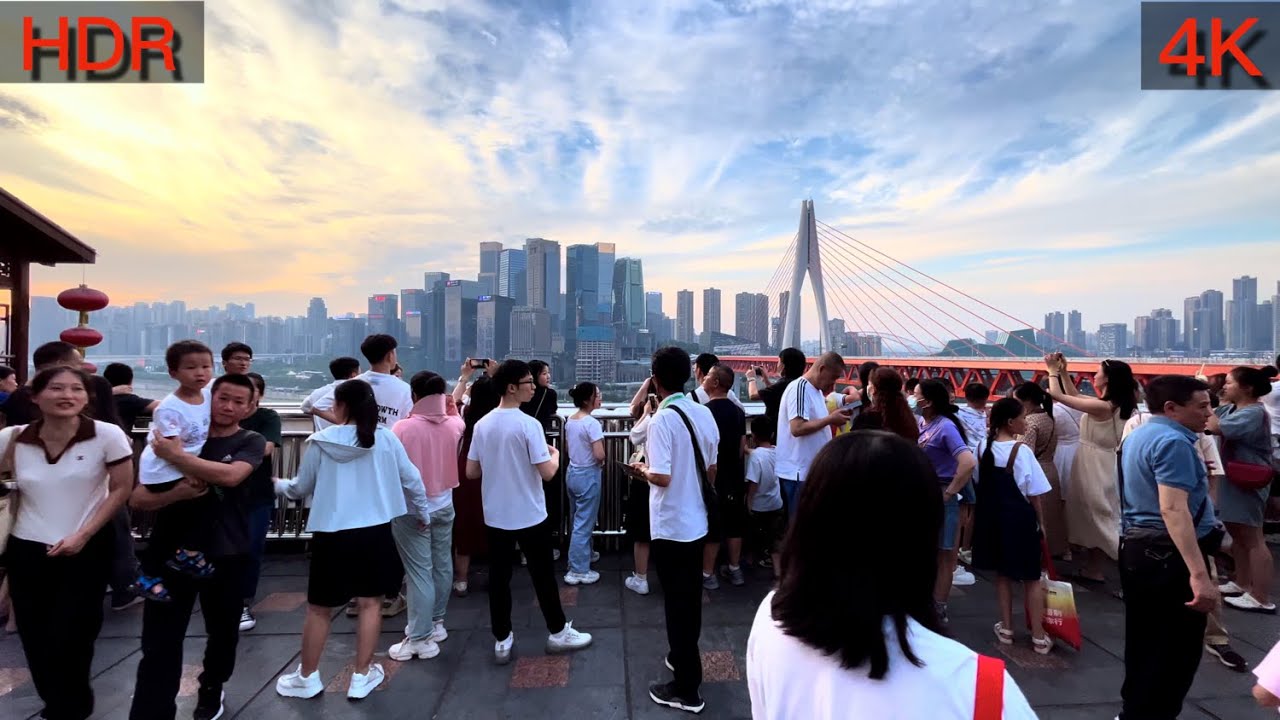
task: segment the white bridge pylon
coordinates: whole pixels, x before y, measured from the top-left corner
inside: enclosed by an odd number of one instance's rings
[[[808,273],[815,299],[819,323],[819,351],[824,352],[833,349],[826,305],[820,254],[813,200],[804,200],[802,204],[790,290],[783,327],[782,346],[799,348],[801,344],[801,294],[805,274]]]

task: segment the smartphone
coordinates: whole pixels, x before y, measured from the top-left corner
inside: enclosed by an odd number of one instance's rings
[[[633,479],[644,481],[645,479],[643,474],[628,464],[620,462],[615,462],[621,472],[627,477]]]
[[[647,397],[647,401],[651,406],[656,407],[659,401],[659,396],[655,393],[649,393]]]
[[[480,358],[471,360],[470,367],[473,369],[484,369],[488,367],[489,361],[487,358]]]
[[[861,407],[862,403],[861,398],[857,396],[852,396],[845,395],[840,400],[838,407],[839,410],[852,410]]]
[[[754,368],[754,372],[757,377],[761,377],[762,379],[765,375],[764,372],[762,368],[756,367],[758,368]]]

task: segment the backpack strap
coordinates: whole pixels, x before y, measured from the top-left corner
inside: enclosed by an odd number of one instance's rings
[[[1016,458],[1020,449],[1023,445],[1023,443],[1019,441],[1015,441],[1007,461],[1005,468],[1012,473],[1014,472]]]
[[[1003,696],[1005,664],[1002,660],[978,654],[974,716],[974,720],[1001,720],[1003,716]]]

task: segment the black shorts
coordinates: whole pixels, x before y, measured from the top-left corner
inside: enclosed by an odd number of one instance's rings
[[[751,513],[751,522],[756,546],[763,551],[770,554],[780,552],[787,528],[787,514],[784,508],[777,510]]]
[[[629,484],[624,516],[624,525],[627,537],[633,542],[647,543],[651,541],[649,502],[649,487],[647,482],[631,479]]]
[[[373,526],[332,532],[316,532],[312,537],[307,599],[310,604],[325,607],[345,606],[351,598],[369,597],[381,598],[399,593],[401,566],[390,523]]]
[[[745,537],[750,526],[745,497],[745,485],[735,485],[717,487],[718,501],[718,514],[719,522],[714,524],[708,535],[708,542],[718,542],[728,538],[741,538]]]

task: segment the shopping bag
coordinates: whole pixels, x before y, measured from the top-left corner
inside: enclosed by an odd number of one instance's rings
[[[1071,583],[1059,580],[1046,542],[1041,538],[1042,562],[1044,570],[1041,581],[1044,588],[1044,608],[1042,625],[1047,635],[1060,640],[1078,651],[1082,646],[1082,635]],[[1030,630],[1030,612],[1026,616]]]

